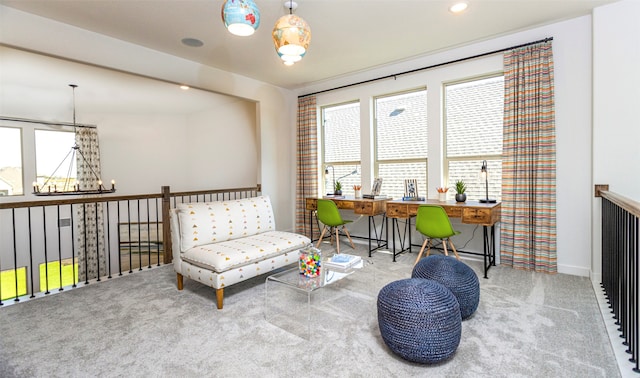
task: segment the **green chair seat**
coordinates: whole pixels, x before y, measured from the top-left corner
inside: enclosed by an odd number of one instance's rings
[[[355,249],[355,247],[348,231],[345,227],[346,224],[352,223],[352,221],[342,219],[341,215],[334,201],[322,199],[317,199],[317,217],[324,226],[317,244],[318,249],[328,228],[333,239],[334,233],[336,238],[337,253],[340,253],[340,246],[339,241],[340,227],[348,238],[353,249]]]
[[[417,210],[416,223],[416,230],[425,236],[426,238],[422,246],[415,263],[419,261],[427,244],[429,247],[426,256],[429,256],[432,239],[441,239],[445,255],[448,256],[447,245],[448,241],[457,259],[459,260],[459,256],[450,237],[461,233],[453,229],[449,218],[445,210],[441,206],[435,205],[420,205]]]

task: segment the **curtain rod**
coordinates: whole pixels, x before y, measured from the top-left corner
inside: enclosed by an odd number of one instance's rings
[[[72,127],[93,128],[97,128],[97,125],[83,124],[77,124],[65,122],[52,122],[44,121],[29,119],[22,118],[8,117],[0,116],[0,120],[20,122],[41,124],[51,126],[68,126]]]
[[[518,48],[545,42],[553,41],[553,37],[548,37],[543,39],[501,49],[483,53],[467,57],[449,61],[428,66],[411,70],[367,80],[332,88],[298,96],[298,98],[302,98],[327,92],[364,84],[372,82],[391,78],[395,78],[399,76],[409,74],[442,66],[457,63],[464,61],[478,58],[499,53]]]

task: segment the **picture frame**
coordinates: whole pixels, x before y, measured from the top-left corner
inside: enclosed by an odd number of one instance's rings
[[[418,190],[417,179],[406,179],[404,180],[405,188],[405,197],[410,198],[417,198],[419,197]]]
[[[382,178],[378,178],[380,177],[376,178],[375,178],[373,183],[372,186],[371,194],[375,196],[380,194],[381,187],[382,183]]]

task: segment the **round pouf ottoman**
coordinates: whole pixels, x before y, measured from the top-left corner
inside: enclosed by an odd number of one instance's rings
[[[379,328],[384,342],[394,353],[407,360],[420,363],[436,363],[451,357],[456,350],[460,342],[462,326],[458,302],[449,289],[434,281],[422,279],[405,279],[392,282],[382,288],[378,295],[377,304]]]
[[[479,281],[475,272],[466,264],[452,257],[441,255],[432,255],[420,260],[414,267],[412,274],[412,278],[421,278],[433,280],[440,283],[449,289],[458,300],[460,307],[462,320],[466,319],[472,315],[478,307],[480,295]]]

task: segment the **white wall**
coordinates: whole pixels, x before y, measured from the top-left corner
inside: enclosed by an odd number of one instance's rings
[[[233,176],[234,187],[253,187],[257,182],[259,163],[258,157],[259,147],[258,130],[256,126],[256,107],[254,103],[243,100],[238,100],[222,107],[197,114],[190,117],[186,144],[188,153],[186,163],[183,167],[188,175],[187,183],[197,183],[204,188],[228,188],[229,178]]]
[[[610,190],[640,202],[640,124],[638,120],[638,108],[640,104],[640,22],[640,1],[625,0],[594,9],[593,69],[593,178],[591,184],[591,192],[595,184],[608,184]],[[593,268],[592,274],[599,282],[601,271],[601,200],[592,196]]]
[[[588,276],[591,269],[590,211],[591,195],[591,98],[591,16],[586,16],[514,34],[385,67],[334,81],[319,84],[305,88],[301,93],[308,93],[458,59],[550,37],[554,38],[553,45],[555,68],[555,82],[557,149],[557,200],[558,272]],[[318,106],[360,99],[362,118],[362,179],[365,192],[370,188],[373,168],[371,158],[367,153],[371,148],[372,140],[371,97],[426,85],[428,90],[429,158],[429,179],[428,197],[435,198],[435,187],[443,183],[442,162],[442,108],[441,89],[444,82],[495,72],[502,71],[502,54],[489,56],[373,83],[325,93],[318,95]],[[482,247],[479,231],[468,249],[479,251]],[[472,227],[461,225],[462,234],[457,240],[467,241],[465,235],[473,231]],[[366,236],[366,222],[361,228]]]

